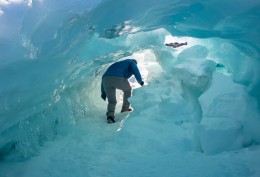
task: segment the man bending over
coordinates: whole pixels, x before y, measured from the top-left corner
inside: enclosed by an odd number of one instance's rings
[[[133,110],[128,100],[132,95],[132,89],[128,80],[132,75],[134,75],[138,83],[142,86],[144,85],[140,72],[137,66],[137,61],[134,59],[125,59],[127,60],[120,61],[115,63],[110,66],[104,74],[102,78],[101,91],[101,98],[105,101],[107,97],[108,99],[107,114],[107,122],[109,123],[113,123],[115,122],[114,117],[115,119],[115,109],[117,101],[116,98],[116,89],[122,90],[124,92],[122,109],[121,112],[131,111]]]

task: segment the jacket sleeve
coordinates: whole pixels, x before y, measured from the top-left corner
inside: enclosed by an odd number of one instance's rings
[[[142,82],[142,78],[139,70],[137,66],[133,61],[131,64],[131,68],[133,72],[133,73],[135,76],[135,77],[139,84]]]
[[[101,94],[106,94],[104,89],[103,82],[101,82]]]

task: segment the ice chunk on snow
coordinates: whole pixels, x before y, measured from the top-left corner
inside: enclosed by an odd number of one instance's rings
[[[260,123],[259,117],[259,113],[256,112],[256,101],[248,95],[245,90],[245,86],[238,84],[233,82],[231,78],[216,72],[213,76],[213,80],[210,88],[200,96],[199,101],[201,105],[202,113],[202,118],[201,125],[196,129],[196,133],[199,135],[201,142],[202,147],[205,152],[210,153],[216,153],[224,151],[231,150],[247,146],[255,142],[258,143],[260,139],[259,137],[260,131],[255,125]]]
[[[215,69],[215,62],[209,59],[188,58],[186,58],[181,60],[183,61],[179,61],[179,64],[176,65],[177,73],[178,76],[180,80],[181,80],[187,85],[192,87],[197,88],[202,91],[203,91],[207,88],[210,83],[212,75],[212,73]]]
[[[247,102],[251,100],[247,100],[248,95],[245,91],[245,86],[238,84],[234,83],[231,78],[228,77],[218,73],[215,73],[213,76],[212,86],[199,98],[199,101],[202,107],[203,113],[203,117],[226,117],[232,119],[236,119],[241,121],[245,117],[248,110],[247,105],[248,104],[255,104],[252,102]]]
[[[240,123],[234,120],[222,118],[213,118],[209,119],[203,119],[201,123],[195,130],[197,134],[199,137],[202,149],[205,153],[209,154],[213,154],[222,152],[228,150],[240,149],[242,147],[241,138],[242,131],[242,127]]]

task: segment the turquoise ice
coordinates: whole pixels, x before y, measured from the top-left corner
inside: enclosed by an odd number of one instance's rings
[[[33,0],[12,1],[2,0],[0,4],[0,177],[29,177],[33,176],[46,177],[84,177],[161,177],[217,177],[221,176],[236,177],[260,177],[259,165],[260,161],[260,116],[259,112],[260,96],[260,75],[259,71],[260,2],[252,0],[244,1],[224,1],[210,0],[206,1],[186,0],[181,1],[165,0],[94,0],[85,1],[79,0],[69,1]],[[102,75],[111,63],[128,58],[136,58],[145,83],[145,87],[140,87],[132,77],[130,81],[134,89],[133,96],[130,101],[134,109],[132,113],[120,113],[121,99],[122,93],[117,92],[118,100],[115,124],[107,125],[105,116],[106,104],[100,97],[100,84]],[[169,42],[188,42],[188,45],[174,49],[163,45]]]

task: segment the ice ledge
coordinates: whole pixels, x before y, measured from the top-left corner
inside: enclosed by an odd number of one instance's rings
[[[211,87],[206,91],[199,97],[199,103],[201,104],[202,114],[202,119],[199,125],[195,128],[195,132],[198,136],[200,140],[201,145],[204,152],[209,154],[213,154],[231,150],[238,149],[249,146],[253,144],[259,144],[260,140],[260,131],[257,125],[260,123],[259,114],[256,110],[256,100],[249,95],[246,91],[245,86],[238,84],[233,82],[232,78],[221,74],[216,71],[213,75]]]

